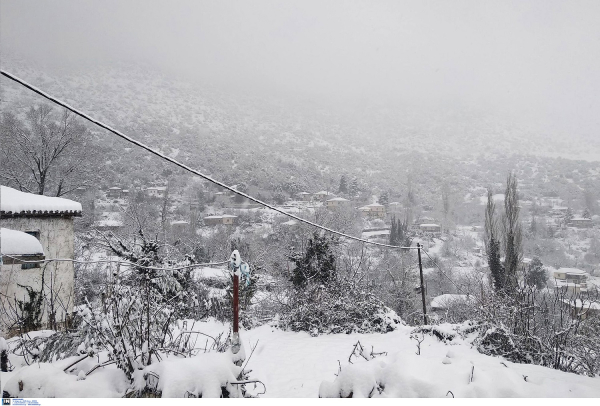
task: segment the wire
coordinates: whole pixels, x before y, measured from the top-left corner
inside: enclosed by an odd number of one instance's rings
[[[173,268],[153,267],[145,266],[127,261],[104,260],[100,260],[86,261],[64,258],[60,258],[39,260],[22,260],[19,258],[4,254],[3,257],[7,257],[19,261],[19,264],[24,263],[37,263],[64,262],[69,262],[86,264],[99,263],[112,263],[125,264],[133,266],[139,268],[155,270],[181,270],[185,269],[202,267],[211,266],[216,266],[228,264],[229,260],[220,262],[208,263],[194,264],[186,266]]]
[[[235,189],[176,160],[167,156],[152,148],[95,119],[64,102],[54,97],[4,70],[0,70],[2,75],[18,83],[39,95],[67,109],[77,115],[131,143],[181,168],[221,187],[272,210],[309,225],[340,236],[349,239],[377,246],[396,249],[416,249],[416,247],[403,247],[370,241],[343,233],[339,231],[331,229],[305,219],[286,212],[285,211]]]

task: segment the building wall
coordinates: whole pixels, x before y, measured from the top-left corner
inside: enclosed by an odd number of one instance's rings
[[[26,294],[26,290],[17,286],[17,283],[37,289],[41,289],[41,273],[45,272],[45,284],[49,285],[51,281],[58,302],[62,302],[65,306],[56,305],[56,321],[63,321],[67,313],[71,313],[73,308],[74,267],[72,262],[49,262],[40,268],[22,269],[20,265],[3,265],[1,269],[2,274],[0,288],[3,293],[12,298],[16,293],[18,298]],[[63,258],[74,259],[74,244],[73,217],[17,217],[15,218],[1,218],[0,223],[2,227],[26,232],[31,231],[38,231],[40,241],[42,245],[46,259],[57,258]],[[46,287],[45,292],[46,296],[50,298],[50,289]],[[45,310],[43,317],[43,322],[47,322],[47,315]]]

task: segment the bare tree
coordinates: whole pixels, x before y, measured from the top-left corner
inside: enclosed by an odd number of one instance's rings
[[[84,184],[81,174],[87,158],[83,141],[87,131],[83,125],[77,122],[75,117],[65,108],[59,118],[50,105],[40,105],[29,110],[22,121],[10,112],[5,113],[0,124],[0,139],[2,146],[2,159],[0,163],[0,178],[9,185],[30,193],[60,196],[65,194]]]

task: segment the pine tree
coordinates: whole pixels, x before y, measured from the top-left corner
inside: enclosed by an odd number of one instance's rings
[[[504,287],[507,293],[517,288],[517,271],[522,259],[522,231],[519,216],[519,209],[517,189],[517,179],[511,172],[507,179],[507,183],[504,202],[505,210],[503,221],[505,259],[504,269],[505,267],[505,280]]]
[[[498,235],[498,227],[495,212],[495,205],[491,189],[488,189],[487,203],[485,215],[485,244],[487,252],[488,264],[491,274],[494,289],[498,292],[503,290],[504,284],[504,270],[500,258],[500,241]]]
[[[296,265],[291,279],[295,287],[304,287],[309,281],[322,284],[326,284],[331,279],[335,276],[336,272],[335,258],[330,245],[333,241],[324,236],[320,236],[316,233],[308,241],[308,245],[303,253],[294,253],[288,258]]]
[[[539,258],[535,257],[532,261],[529,267],[525,276],[525,282],[531,286],[535,286],[539,289],[545,288],[548,277],[545,268],[544,270],[543,264]]]
[[[351,197],[355,197],[358,193],[359,192],[358,179],[355,177],[353,177],[350,183],[348,192]]]
[[[347,180],[345,175],[342,175],[340,179],[339,189],[339,193],[345,194],[348,193],[348,187]]]
[[[379,204],[386,205],[389,203],[389,192],[387,191],[383,191],[385,192],[382,192],[379,198]]]

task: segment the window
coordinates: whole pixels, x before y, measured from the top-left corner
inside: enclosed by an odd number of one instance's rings
[[[21,269],[28,269],[39,268],[40,266],[40,264],[38,263],[24,263],[21,265]]]
[[[37,231],[25,231],[25,233],[33,236],[37,239],[39,240],[40,238],[40,232],[39,230]]]

